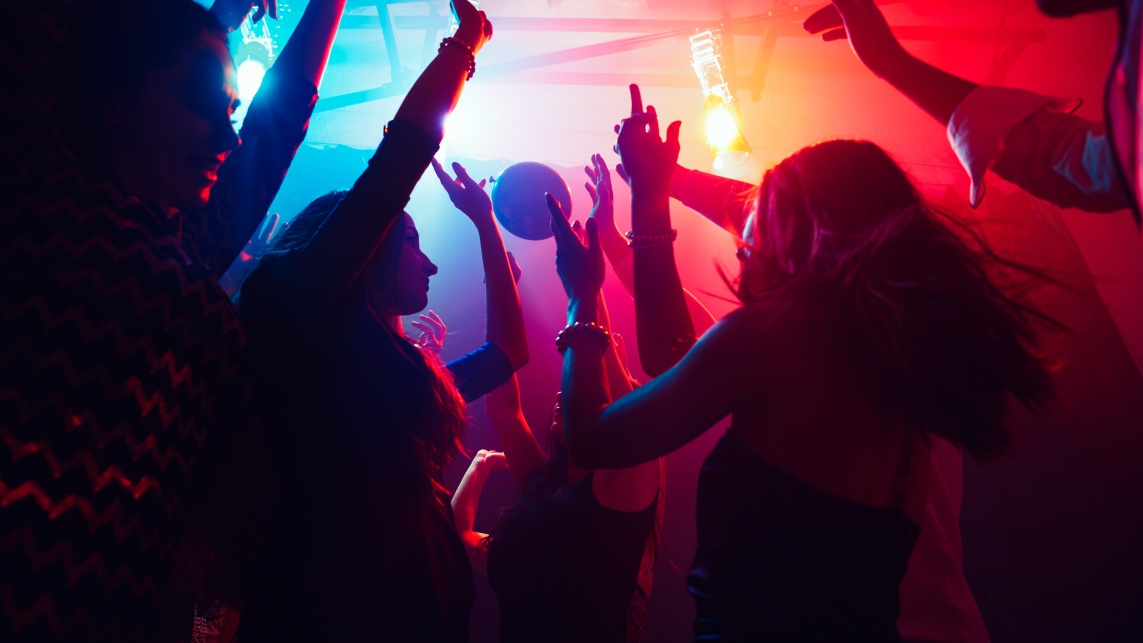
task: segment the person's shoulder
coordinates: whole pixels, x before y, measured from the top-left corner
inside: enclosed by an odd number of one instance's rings
[[[709,330],[707,334],[725,335],[730,334],[736,335],[742,333],[756,335],[768,333],[800,316],[800,312],[795,304],[790,302],[766,300],[744,304],[721,319]]]
[[[700,340],[708,354],[721,355],[735,360],[750,359],[771,354],[789,342],[811,323],[812,311],[808,311],[795,302],[769,300],[744,304],[725,316],[707,331]]]

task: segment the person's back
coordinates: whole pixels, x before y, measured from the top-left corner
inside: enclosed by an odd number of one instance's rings
[[[689,583],[697,604],[696,635],[701,639],[897,640],[898,583],[905,573],[925,500],[929,438],[943,437],[978,459],[1007,453],[1012,441],[1003,421],[1009,395],[1033,409],[1053,399],[1049,374],[1034,352],[1036,324],[1053,321],[1005,292],[997,266],[1022,271],[994,254],[973,231],[926,204],[903,171],[879,147],[864,141],[829,141],[796,152],[765,175],[740,245],[741,272],[731,286],[743,306],[706,332],[676,365],[646,386],[603,408],[598,383],[597,347],[585,340],[568,347],[564,373],[565,422],[572,459],[582,466],[619,468],[667,453],[692,440],[730,413],[733,426],[709,457],[700,476],[697,520],[700,543]],[[655,112],[643,112],[633,90],[633,115],[621,125],[618,146],[632,184],[634,213],[645,203],[665,203],[678,148],[678,124],[668,128],[668,142],[659,142]],[[598,233],[589,226],[587,249],[553,216],[557,233],[557,265],[573,293],[568,320],[582,323],[602,280],[593,265]],[[669,218],[634,228],[631,243],[645,254],[670,259]]]
[[[869,370],[863,368],[839,333],[829,331],[836,318],[822,312],[830,306],[818,300],[813,306],[796,303],[749,305],[734,314],[743,318],[733,327],[741,334],[739,362],[725,365],[759,394],[733,410],[732,426],[707,459],[700,474],[697,505],[698,548],[687,586],[698,604],[696,635],[755,636],[764,633],[787,640],[821,640],[839,637],[897,641],[898,588],[916,538],[928,484],[928,448],[915,429],[893,419],[875,405]]]

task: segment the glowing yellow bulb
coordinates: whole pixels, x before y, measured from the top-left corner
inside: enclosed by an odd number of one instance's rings
[[[739,131],[735,118],[725,104],[719,103],[710,108],[706,114],[706,120],[707,140],[710,147],[715,150],[721,151],[729,147],[739,135]]]

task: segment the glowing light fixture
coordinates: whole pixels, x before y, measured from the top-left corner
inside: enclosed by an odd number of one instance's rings
[[[740,116],[735,99],[723,74],[722,64],[721,37],[717,31],[709,30],[690,36],[692,65],[700,82],[705,98],[705,122],[708,146],[711,150],[715,169],[720,169],[727,163],[738,165],[744,164],[752,150],[741,132]]]
[[[240,123],[245,115],[245,111],[259,88],[267,71],[271,65],[275,56],[275,43],[270,31],[269,20],[263,19],[257,24],[252,23],[253,10],[240,25],[242,41],[234,57],[235,61],[239,96],[243,104],[233,118]]]

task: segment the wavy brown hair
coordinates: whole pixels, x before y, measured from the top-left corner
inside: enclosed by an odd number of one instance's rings
[[[881,148],[867,141],[836,140],[804,148],[766,173],[761,184],[752,223],[744,233],[747,253],[737,284],[731,286],[742,303],[794,299],[819,310],[824,330],[840,340],[858,362],[870,370],[882,408],[962,447],[977,459],[1009,452],[1013,438],[1003,422],[1008,394],[1035,411],[1055,398],[1050,372],[1036,352],[1038,328],[1062,329],[1060,324],[1014,292],[1029,281],[1048,278],[1041,272],[1002,258],[969,225],[927,203],[898,165]]]
[[[435,360],[425,358],[423,352],[406,339],[400,327],[393,324],[393,311],[378,310],[374,315],[387,331],[397,337],[412,369],[424,378],[427,393],[416,410],[417,428],[413,433],[414,449],[421,468],[432,482],[438,495],[447,504],[451,493],[442,484],[442,473],[458,452],[463,452],[462,442],[467,424],[466,405],[456,388],[451,373]],[[335,190],[316,198],[293,219],[283,234],[275,240],[263,257],[281,256],[304,251],[310,241],[347,194],[347,190]],[[372,261],[382,263],[382,273],[388,277],[380,286],[383,300],[392,300],[391,286],[395,283],[403,236],[403,225],[398,221],[390,228]]]

